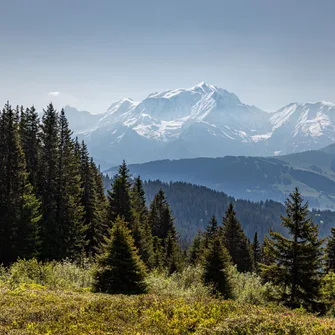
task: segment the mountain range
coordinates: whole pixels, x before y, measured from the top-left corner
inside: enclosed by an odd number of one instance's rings
[[[85,140],[91,153],[97,162],[104,168],[117,164],[123,159],[130,163],[139,163],[163,159],[174,159],[204,157],[221,157],[229,155],[240,156],[277,156],[309,150],[316,150],[333,143],[335,139],[335,105],[328,102],[306,103],[292,103],[281,108],[276,113],[269,113],[254,106],[244,104],[235,94],[203,82],[189,89],[174,89],[158,93],[153,93],[143,100],[136,102],[129,98],[113,103],[104,113],[96,114],[81,111],[69,106],[64,107],[71,127],[78,138]]]
[[[254,201],[263,201],[269,198],[283,203],[290,192],[297,186],[312,208],[335,210],[335,143],[323,149],[306,151],[301,153],[272,157],[228,156],[220,158],[203,158],[155,161],[146,163],[128,165],[132,175],[140,175],[143,180],[160,180],[164,182],[181,181],[205,186],[241,199],[246,199]],[[117,168],[115,167],[106,171],[109,175],[113,175]]]

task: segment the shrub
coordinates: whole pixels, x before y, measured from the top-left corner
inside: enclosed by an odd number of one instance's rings
[[[263,284],[260,277],[254,273],[241,273],[237,271],[236,265],[234,266],[229,266],[227,270],[228,277],[231,285],[232,289],[233,298],[239,302],[244,303],[249,303],[258,305],[267,303],[271,300],[276,296],[276,290],[274,286],[269,283]]]
[[[211,295],[212,288],[204,285],[203,282],[203,268],[200,266],[188,266],[182,271],[178,273],[173,273],[170,277],[166,274],[157,272],[157,271],[150,273],[146,280],[148,287],[150,293],[157,295],[177,296],[184,297],[203,298]]]
[[[92,265],[86,261],[79,265],[66,260],[59,262],[47,262],[43,263],[38,261],[34,259],[29,260],[19,260],[11,265],[8,269],[0,268],[0,281],[4,284],[8,284],[12,289],[22,284],[37,284],[45,286],[51,289],[56,289],[79,290],[90,288],[92,284]]]

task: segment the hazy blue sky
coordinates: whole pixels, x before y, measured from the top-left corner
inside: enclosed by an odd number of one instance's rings
[[[146,97],[149,93],[166,89],[192,86],[202,81],[233,91],[245,102],[271,111],[293,101],[335,101],[335,0],[176,0],[165,1],[155,0],[1,0],[0,5],[1,16],[0,23],[0,99],[3,105],[8,98],[14,104],[34,104],[39,107],[51,100],[58,105],[66,103],[95,112],[102,112],[114,101],[127,96],[136,100]],[[50,96],[48,92],[60,92],[59,96]]]

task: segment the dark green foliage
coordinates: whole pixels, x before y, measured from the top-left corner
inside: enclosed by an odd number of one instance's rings
[[[247,238],[244,233],[240,223],[236,217],[236,213],[232,204],[229,204],[228,208],[223,219],[223,227],[222,232],[223,244],[228,251],[232,259],[233,264],[236,264],[238,271],[243,272],[253,271],[253,261],[250,248],[249,242]]]
[[[147,221],[148,215],[148,210],[146,204],[145,192],[144,190],[143,183],[139,175],[135,180],[133,186],[131,190],[131,193],[132,205],[134,212],[138,213],[140,221],[143,222]]]
[[[79,151],[80,161],[80,167],[81,183],[83,191],[82,194],[81,203],[84,209],[84,224],[86,228],[86,237],[87,243],[85,247],[86,255],[93,256],[101,250],[101,247],[104,240],[103,237],[107,231],[108,227],[107,223],[106,210],[107,205],[101,178],[101,174],[92,160],[89,156],[86,145],[83,141],[80,148],[78,143],[76,151]]]
[[[68,122],[66,118],[63,109],[59,117],[59,137],[60,141],[58,161],[58,177],[57,182],[58,186],[57,193],[57,221],[60,240],[60,249],[55,257],[62,259],[68,257],[73,259],[78,257],[83,253],[86,242],[85,239],[85,234],[87,227],[84,221],[84,208],[81,203],[83,191],[81,187],[80,162],[74,151],[74,143],[71,137],[71,132],[68,126]]]
[[[331,234],[328,239],[326,250],[326,269],[328,272],[331,271],[335,272],[335,230],[334,226],[331,230]]]
[[[262,265],[261,269],[265,278],[282,287],[282,295],[281,299],[287,306],[295,308],[301,306],[310,309],[317,309],[318,301],[320,297],[319,293],[322,261],[322,251],[321,246],[323,241],[318,238],[318,228],[308,216],[308,203],[303,204],[303,200],[297,188],[295,190],[286,201],[286,216],[282,218],[282,225],[288,230],[289,239],[276,232],[270,232],[270,238],[266,243],[266,247],[265,252],[272,261],[269,265]]]
[[[111,187],[111,190],[108,190],[109,210],[108,208],[109,221],[114,222],[119,215],[122,218],[131,226],[133,220],[133,216],[131,200],[130,188],[130,177],[129,170],[126,164],[124,160],[119,168],[118,173],[114,176]]]
[[[132,239],[130,230],[128,229],[124,220],[118,217],[114,223],[111,232],[111,239],[106,238],[106,244],[104,248],[104,253],[99,257],[98,262],[99,267],[95,275],[95,281],[94,290],[97,292],[101,292],[119,294],[137,294],[145,292],[146,288],[144,281],[145,275],[145,266],[138,255]]]
[[[150,207],[148,222],[151,229],[152,235],[155,239],[156,237],[155,244],[159,240],[164,251],[163,258],[163,264],[170,274],[172,273],[180,268],[181,264],[181,251],[179,246],[177,233],[175,227],[173,218],[168,204],[165,198],[165,193],[161,190],[155,195]],[[161,248],[156,245],[153,249],[158,249],[160,253]]]
[[[21,145],[25,156],[27,171],[29,174],[29,180],[32,186],[36,189],[38,184],[38,171],[40,146],[39,135],[39,119],[38,114],[33,106],[25,110],[21,109],[20,120],[20,133]]]
[[[166,239],[170,230],[174,228],[174,223],[172,215],[164,193],[162,189],[160,189],[154,198],[150,206],[149,219],[149,223],[151,227],[153,236],[156,236],[161,239]]]
[[[225,272],[227,267],[229,263],[229,255],[227,251],[221,242],[218,234],[215,234],[209,243],[208,247],[205,251],[204,264],[204,281],[206,285],[213,285],[214,293],[223,295],[226,299],[227,298],[231,297],[231,290],[226,272]]]
[[[0,164],[1,162],[0,174],[0,262],[6,265],[14,261],[19,257],[31,257],[37,255],[39,242],[37,238],[37,234],[39,229],[40,213],[40,204],[34,194],[28,179],[28,174],[26,170],[25,156],[21,147],[19,132],[18,115],[18,108],[15,112],[7,102],[0,116]]]
[[[258,264],[261,260],[261,247],[258,240],[258,236],[257,232],[255,232],[253,241],[251,246],[253,259],[254,268],[257,273],[258,271]]]
[[[206,225],[206,230],[204,236],[205,236],[204,241],[204,247],[207,248],[214,235],[218,233],[218,224],[215,215],[213,215],[210,220],[207,226]]]
[[[193,240],[189,251],[189,260],[190,264],[195,265],[196,265],[200,264],[203,258],[203,237],[200,231],[198,233]]]
[[[42,120],[40,137],[41,145],[40,162],[39,166],[38,193],[42,202],[43,216],[43,223],[41,227],[42,248],[41,255],[42,259],[58,259],[60,253],[62,253],[62,247],[60,235],[60,228],[57,221],[58,199],[58,181],[59,173],[58,169],[59,163],[59,149],[60,145],[59,134],[59,118],[57,113],[52,104],[49,104],[43,115]]]

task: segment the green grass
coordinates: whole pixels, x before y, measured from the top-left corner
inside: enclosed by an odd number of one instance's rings
[[[328,318],[318,318],[312,315],[297,311],[293,312],[280,307],[264,307],[210,298],[192,298],[151,295],[131,296],[95,294],[87,292],[77,292],[50,290],[42,286],[34,284],[23,284],[12,290],[2,286],[0,292],[0,334],[30,335],[51,334],[59,335],[100,334],[248,334],[286,334],[290,335],[307,334],[335,334],[335,320]]]

